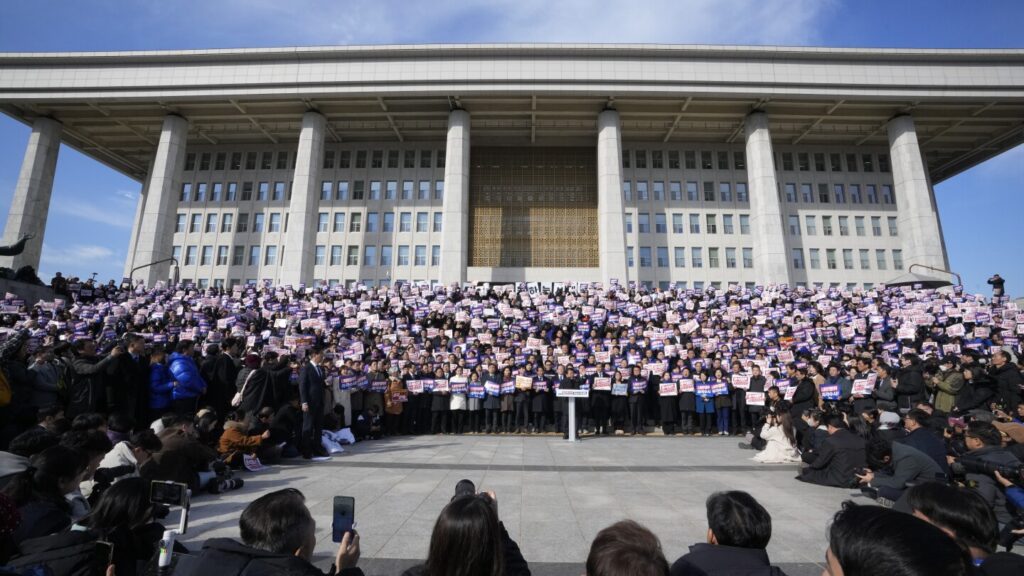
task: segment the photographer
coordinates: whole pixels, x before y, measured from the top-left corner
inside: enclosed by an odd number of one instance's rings
[[[1015,468],[1021,465],[1018,459],[1002,448],[1001,434],[991,423],[973,421],[964,434],[964,441],[968,451],[957,459],[952,456],[948,457],[953,475],[963,475],[968,485],[978,492],[993,509],[1001,527],[1014,520],[1006,505],[1006,497],[993,475],[993,471],[1004,468]]]
[[[946,457],[946,447],[942,437],[927,426],[931,418],[928,413],[920,409],[914,409],[907,413],[904,419],[904,428],[908,433],[901,438],[896,439],[895,442],[910,446],[926,454],[937,464],[944,474],[948,475],[949,467]]]
[[[994,298],[1002,297],[1005,293],[1005,281],[999,274],[995,274],[987,280],[987,283],[992,286],[992,294]]]
[[[964,386],[964,379],[961,371],[957,368],[956,363],[952,356],[946,356],[938,363],[937,370],[929,371],[926,385],[935,395],[934,408],[946,413],[951,412],[956,404],[957,397]]]
[[[117,443],[101,460],[91,482],[83,482],[82,491],[88,498],[90,503],[95,502],[107,487],[122,478],[139,476],[141,468],[152,461],[152,455],[162,450],[162,443],[153,431],[149,429],[132,433],[128,440]]]
[[[880,501],[884,499],[893,502],[899,500],[907,486],[919,483],[944,480],[945,476],[936,463],[926,454],[908,445],[897,443],[891,443],[881,438],[875,438],[867,445],[867,460],[870,467],[855,475],[864,493]]]

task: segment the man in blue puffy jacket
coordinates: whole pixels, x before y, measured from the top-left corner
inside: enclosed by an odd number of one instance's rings
[[[172,408],[176,414],[193,417],[197,409],[198,398],[206,392],[206,384],[202,378],[193,356],[194,350],[194,342],[189,340],[181,340],[176,346],[175,352],[170,355],[169,369],[175,381],[174,388],[172,392]]]

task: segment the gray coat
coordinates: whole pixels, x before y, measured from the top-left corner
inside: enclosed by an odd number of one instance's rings
[[[911,446],[900,443],[892,443],[891,474],[876,473],[872,482],[872,486],[893,488],[899,490],[906,488],[907,484],[928,481],[933,481],[943,476],[943,472],[932,458],[923,452]]]

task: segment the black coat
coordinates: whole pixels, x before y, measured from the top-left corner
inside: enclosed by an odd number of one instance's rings
[[[136,360],[128,353],[123,353],[114,360],[110,375],[107,379],[107,405],[112,413],[117,412],[129,415],[140,425],[144,425],[143,419],[148,412],[148,396],[150,380],[150,373],[148,359],[142,355]]]
[[[990,374],[997,384],[997,390],[1005,409],[1010,413],[1015,412],[1017,406],[1021,401],[1021,387],[1024,381],[1019,370],[1012,364],[1008,362],[999,368],[993,367]]]
[[[27,540],[21,543],[18,554],[7,563],[8,568],[25,569],[34,566],[45,565],[48,574],[55,576],[96,576],[94,562],[96,543],[96,536],[86,531],[73,531]]]
[[[918,365],[912,365],[902,369],[899,373],[897,386],[895,391],[896,397],[897,407],[901,409],[909,409],[919,402],[924,401],[927,392],[922,373],[922,368]]]
[[[866,463],[865,443],[863,439],[846,429],[840,429],[825,439],[819,451],[818,457],[806,468],[802,472],[798,479],[805,482],[822,485],[851,488],[856,485],[856,478],[854,474],[857,469],[865,467]]]
[[[943,473],[948,475],[949,471],[949,467],[946,458],[946,449],[944,441],[940,436],[930,429],[926,428],[919,428],[894,441],[913,447],[929,456],[939,466]]]
[[[277,554],[249,547],[230,539],[217,538],[206,541],[197,559],[180,572],[185,576],[270,576],[274,575],[297,576],[324,576],[323,572],[307,561],[291,554]],[[358,567],[339,572],[339,576],[362,576],[363,572]]]
[[[306,362],[300,371],[298,380],[300,400],[302,404],[308,404],[310,412],[318,413],[322,413],[324,404],[325,375],[322,367],[318,369],[310,362]]]
[[[766,393],[767,379],[763,376],[751,376],[750,381],[750,386],[748,390],[750,392]],[[762,410],[764,406],[748,405],[746,409],[750,412],[759,414]],[[745,394],[744,396],[744,405],[745,403]]]
[[[785,576],[781,569],[772,566],[765,550],[699,543],[691,546],[688,553],[678,559],[671,567],[670,576],[708,576],[717,575],[756,576]]]
[[[254,414],[264,407],[276,407],[280,405],[276,397],[270,373],[265,369],[261,368],[257,369],[246,368],[238,373],[235,386],[242,395],[242,400],[239,408],[244,409],[247,414]]]
[[[804,378],[798,382],[791,403],[790,414],[794,421],[800,419],[804,410],[815,406],[815,400],[816,388],[813,381],[809,378]]]
[[[116,358],[111,356],[101,359],[95,357],[75,356],[71,363],[73,374],[68,388],[69,400],[66,416],[71,419],[80,414],[100,411],[106,409],[106,382],[108,378],[107,371]]]

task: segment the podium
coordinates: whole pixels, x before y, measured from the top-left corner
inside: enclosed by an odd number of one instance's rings
[[[589,390],[579,389],[563,389],[559,388],[556,392],[556,398],[568,398],[568,442],[574,442],[578,441],[576,434],[576,427],[575,402],[576,398],[585,398],[589,397]]]

